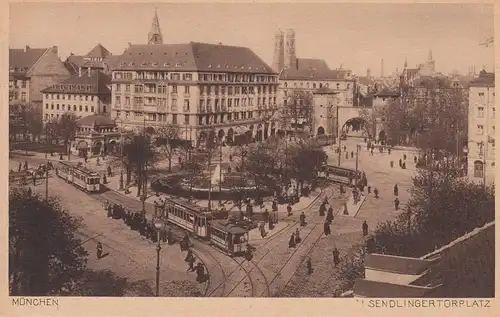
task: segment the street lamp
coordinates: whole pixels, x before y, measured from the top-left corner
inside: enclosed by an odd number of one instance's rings
[[[156,277],[156,295],[158,298],[159,294],[159,290],[160,270],[160,259],[161,243],[160,234],[165,227],[165,222],[160,218],[158,217],[154,219],[154,225],[157,230],[157,245],[156,249],[157,253]]]

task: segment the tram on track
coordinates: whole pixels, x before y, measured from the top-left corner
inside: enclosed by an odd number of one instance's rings
[[[325,175],[326,179],[349,186],[353,186],[356,179],[360,180],[362,176],[362,171],[337,166],[331,165],[324,165],[322,171]]]
[[[64,180],[69,183],[82,190],[86,192],[92,193],[101,192],[101,178],[99,173],[90,170],[83,166],[79,165],[74,165],[68,162],[58,162],[56,169],[56,175]]]
[[[164,208],[159,216],[163,218],[169,223],[181,228],[198,237],[203,240],[208,241],[223,252],[231,256],[242,254],[247,250],[248,234],[249,230],[244,226],[239,223],[223,219],[216,219],[213,213],[204,208],[189,202],[178,199],[170,198],[165,198]]]

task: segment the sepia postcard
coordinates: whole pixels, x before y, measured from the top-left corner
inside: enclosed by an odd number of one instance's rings
[[[181,316],[315,316],[405,313],[495,316],[495,124],[495,12],[493,3],[196,2],[42,2],[6,2],[2,24],[2,87],[5,151],[5,189],[2,238],[6,238],[1,316],[135,316],[158,315]]]

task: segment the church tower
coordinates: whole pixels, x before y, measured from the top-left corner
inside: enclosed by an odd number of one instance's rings
[[[289,28],[286,32],[285,37],[285,44],[284,63],[284,67],[287,68],[296,68],[296,62],[295,41],[295,34],[294,30],[290,29]]]
[[[428,69],[433,73],[435,72],[435,61],[433,59],[432,50],[429,50],[429,52],[427,64]]]
[[[163,44],[163,38],[161,33],[156,7],[155,9],[155,16],[154,16],[150,31],[148,35],[148,44]]]
[[[282,31],[281,30],[277,30],[275,34],[274,50],[273,67],[274,71],[280,73],[284,66],[284,35]]]

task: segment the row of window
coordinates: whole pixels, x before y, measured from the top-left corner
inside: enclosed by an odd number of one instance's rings
[[[158,72],[125,72],[115,71],[113,74],[113,79],[120,80],[125,79],[130,80],[134,79],[141,80],[167,80],[180,81],[181,79],[184,81],[193,81],[193,73],[180,73],[178,72],[172,73],[156,71]],[[242,74],[212,73],[204,73],[198,75],[199,81],[237,82],[256,82],[260,83],[271,82],[277,82],[278,80],[277,76],[269,75],[260,75],[241,73]]]
[[[317,85],[316,83],[312,83],[312,86],[310,82],[305,82],[307,83],[302,82],[298,83],[299,82],[293,82],[293,87],[296,88],[305,88],[310,88],[312,87],[313,89],[326,87],[324,88],[329,88],[329,84],[327,83],[320,83]],[[335,87],[337,88],[335,89],[340,89],[340,83],[337,83]],[[288,82],[284,82],[283,84],[286,89],[288,86]],[[348,83],[346,87],[346,89],[350,89],[350,84]]]
[[[88,101],[92,101],[94,100],[94,96],[85,95],[59,94],[45,94],[45,98],[47,99],[58,100],[77,100],[84,101],[82,100]]]
[[[483,92],[478,92],[478,96],[480,97],[484,97],[485,95],[485,93]],[[493,92],[493,96],[495,96],[495,92]]]
[[[133,104],[138,106],[147,105],[163,107],[166,107],[167,103],[167,98],[143,97],[134,97]],[[236,98],[234,99],[227,99],[227,107],[230,108],[234,105],[235,108],[240,107],[253,106],[253,98]],[[200,99],[199,102],[200,109],[204,109],[205,105],[210,108],[213,104],[217,110],[220,106],[222,109],[226,107],[226,99],[214,99],[212,103],[211,99]],[[276,104],[276,97],[263,98],[259,97],[257,99],[257,106],[263,105],[263,106]],[[190,99],[184,99],[183,106],[183,111],[190,111]],[[177,107],[177,98],[172,98],[171,103],[171,109],[176,111]],[[132,101],[131,97],[124,97],[124,106],[130,106]],[[122,105],[122,96],[115,96],[115,105]]]
[[[485,114],[485,108],[483,107],[477,107],[477,117],[480,118],[484,118]],[[495,115],[496,111],[495,112],[495,107],[492,107],[491,110],[492,110],[491,114],[491,118],[494,119],[495,119]]]
[[[116,92],[121,92],[123,87],[125,92],[131,92],[132,86],[134,86],[134,93],[151,93],[168,94],[168,86],[163,84],[155,85],[157,84],[137,84],[133,85],[129,84],[115,84],[114,88]],[[200,94],[205,94],[226,95],[226,86],[216,85],[199,85]],[[227,95],[240,94],[255,94],[255,86],[227,86]],[[276,93],[277,91],[277,86],[257,86],[257,88],[257,94]],[[178,93],[178,85],[171,85],[172,93]],[[190,86],[183,86],[184,94],[190,94]]]
[[[9,83],[9,88],[27,88],[27,80],[21,80],[13,81],[15,80],[10,80]]]
[[[65,104],[59,105],[61,104],[50,104],[50,110],[74,111],[77,111],[77,105],[67,105],[67,109]],[[80,105],[78,107],[78,111],[83,112],[81,111],[89,112],[89,106],[87,105],[84,106]],[[95,112],[95,108],[94,106],[90,106],[90,112],[94,113]],[[108,112],[107,111],[107,106],[104,105],[102,108],[104,113]],[[49,105],[47,102],[45,105],[45,109],[49,110]]]
[[[477,135],[484,135],[484,125],[480,124],[478,124],[477,127]],[[492,133],[494,136],[495,132],[495,127],[493,124],[492,129]]]

